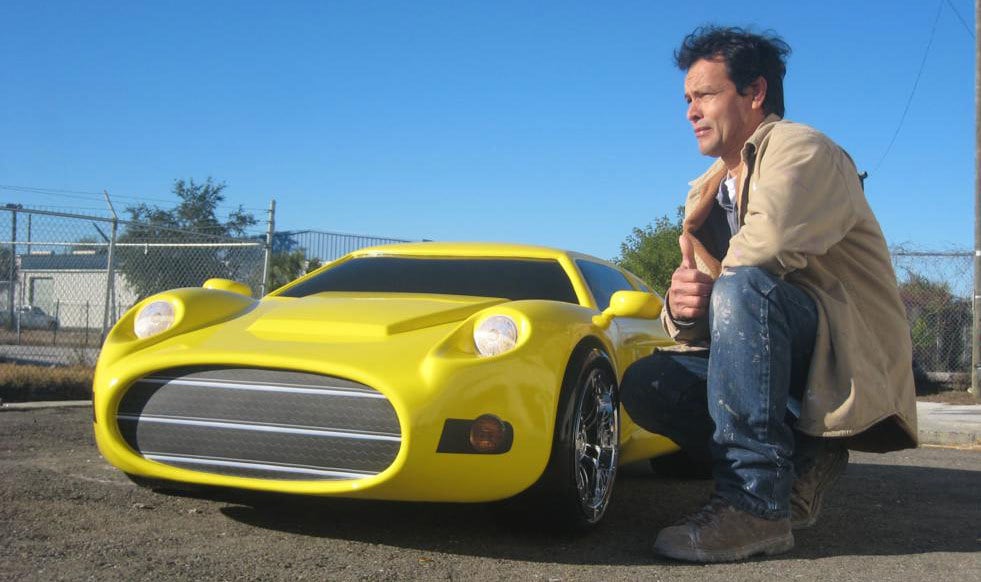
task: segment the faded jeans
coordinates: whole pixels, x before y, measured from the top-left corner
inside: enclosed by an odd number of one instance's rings
[[[789,500],[795,474],[803,473],[813,461],[822,441],[794,430],[806,381],[818,320],[815,302],[804,291],[758,267],[728,268],[714,284],[709,311],[711,339],[707,357],[675,352],[658,351],[634,364],[626,371],[621,387],[621,400],[629,415],[643,428],[672,438],[693,460],[711,462],[716,494],[740,510],[769,519],[789,517]]]

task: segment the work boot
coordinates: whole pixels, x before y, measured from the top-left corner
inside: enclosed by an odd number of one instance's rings
[[[739,560],[761,553],[771,555],[786,552],[794,547],[794,539],[789,518],[773,520],[761,518],[735,508],[722,499],[713,498],[708,505],[679,524],[660,530],[654,544],[654,550],[661,555],[675,559],[696,562],[718,562]]]
[[[806,529],[816,524],[821,510],[824,496],[846,469],[849,457],[848,450],[839,444],[832,445],[828,444],[819,454],[811,467],[807,469],[795,480],[790,498],[791,514],[791,522],[793,529]]]

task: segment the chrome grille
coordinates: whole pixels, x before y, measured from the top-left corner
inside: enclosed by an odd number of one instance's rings
[[[119,429],[128,444],[146,458],[174,466],[210,473],[272,479],[312,480],[353,479],[377,474],[392,464],[401,444],[400,426],[393,407],[383,394],[365,385],[339,378],[296,372],[240,368],[187,368],[167,370],[144,377],[129,387],[120,404],[117,417]]]

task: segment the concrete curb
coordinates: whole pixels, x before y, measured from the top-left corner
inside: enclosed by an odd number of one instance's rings
[[[19,402],[3,403],[0,407],[0,412],[8,410],[27,410],[51,408],[76,407],[92,407],[92,401],[88,400],[76,400],[72,401],[48,401],[26,402]]]
[[[976,447],[981,446],[981,405],[953,405],[931,402],[917,402],[917,412],[920,443],[927,445],[956,446]]]

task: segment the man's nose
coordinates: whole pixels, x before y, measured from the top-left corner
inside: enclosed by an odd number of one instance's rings
[[[700,109],[695,101],[691,101],[688,105],[686,116],[689,121],[693,123],[697,121],[702,117]]]

